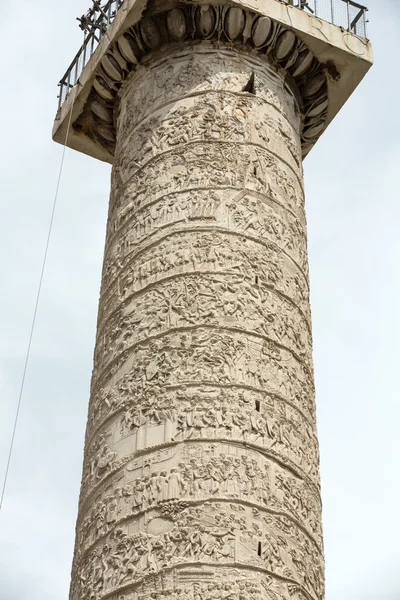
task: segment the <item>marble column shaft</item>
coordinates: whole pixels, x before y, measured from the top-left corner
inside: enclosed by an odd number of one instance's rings
[[[223,600],[322,600],[324,595],[318,445],[316,436],[307,250],[301,149],[302,111],[291,80],[265,56],[204,42],[148,55],[120,88],[116,113],[116,144],[90,404],[70,600],[147,600],[154,599]]]

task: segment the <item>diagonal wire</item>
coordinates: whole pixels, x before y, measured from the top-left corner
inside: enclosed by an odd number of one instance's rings
[[[71,124],[73,109],[76,97],[79,81],[75,85],[74,95],[72,99],[70,113],[62,155],[54,199],[52,209],[47,238],[38,288],[27,350],[18,401],[9,451],[5,475],[2,490],[0,502],[0,510],[2,509],[9,472],[20,410],[24,387],[28,364],[29,363],[30,353],[35,326],[42,286],[47,259],[49,246],[55,213],[60,185],[63,169],[66,150]]]

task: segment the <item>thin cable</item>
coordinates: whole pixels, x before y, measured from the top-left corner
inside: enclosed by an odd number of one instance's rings
[[[0,510],[2,509],[9,471],[13,449],[20,410],[26,375],[30,354],[31,347],[38,309],[45,269],[46,265],[49,246],[52,229],[57,202],[64,162],[67,144],[71,125],[73,109],[76,97],[79,81],[75,85],[74,95],[72,100],[65,141],[63,149],[59,172],[53,204],[44,255],[41,272],[36,300],[28,345],[19,396],[13,430],[9,451],[7,464],[2,491],[0,503]]]

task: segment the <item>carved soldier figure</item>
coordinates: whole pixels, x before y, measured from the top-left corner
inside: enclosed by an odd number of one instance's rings
[[[168,478],[168,490],[167,494],[169,499],[176,499],[180,498],[182,489],[182,478],[178,470],[174,468],[171,471]]]

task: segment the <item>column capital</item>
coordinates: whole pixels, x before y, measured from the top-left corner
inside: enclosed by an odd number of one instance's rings
[[[236,48],[249,55],[256,53],[285,73],[287,82],[296,95],[303,118],[302,150],[305,157],[372,65],[372,49],[368,41],[279,0],[236,0],[228,3],[217,0],[211,3],[200,0],[181,2],[174,0],[124,0],[107,32],[101,39],[98,47],[79,75],[77,89],[67,95],[57,114],[53,130],[53,140],[64,144],[72,103],[73,111],[67,146],[112,164],[115,146],[115,112],[119,90],[127,76],[141,64],[146,63],[150,55],[166,53],[168,49],[186,45],[209,44],[213,47]]]

